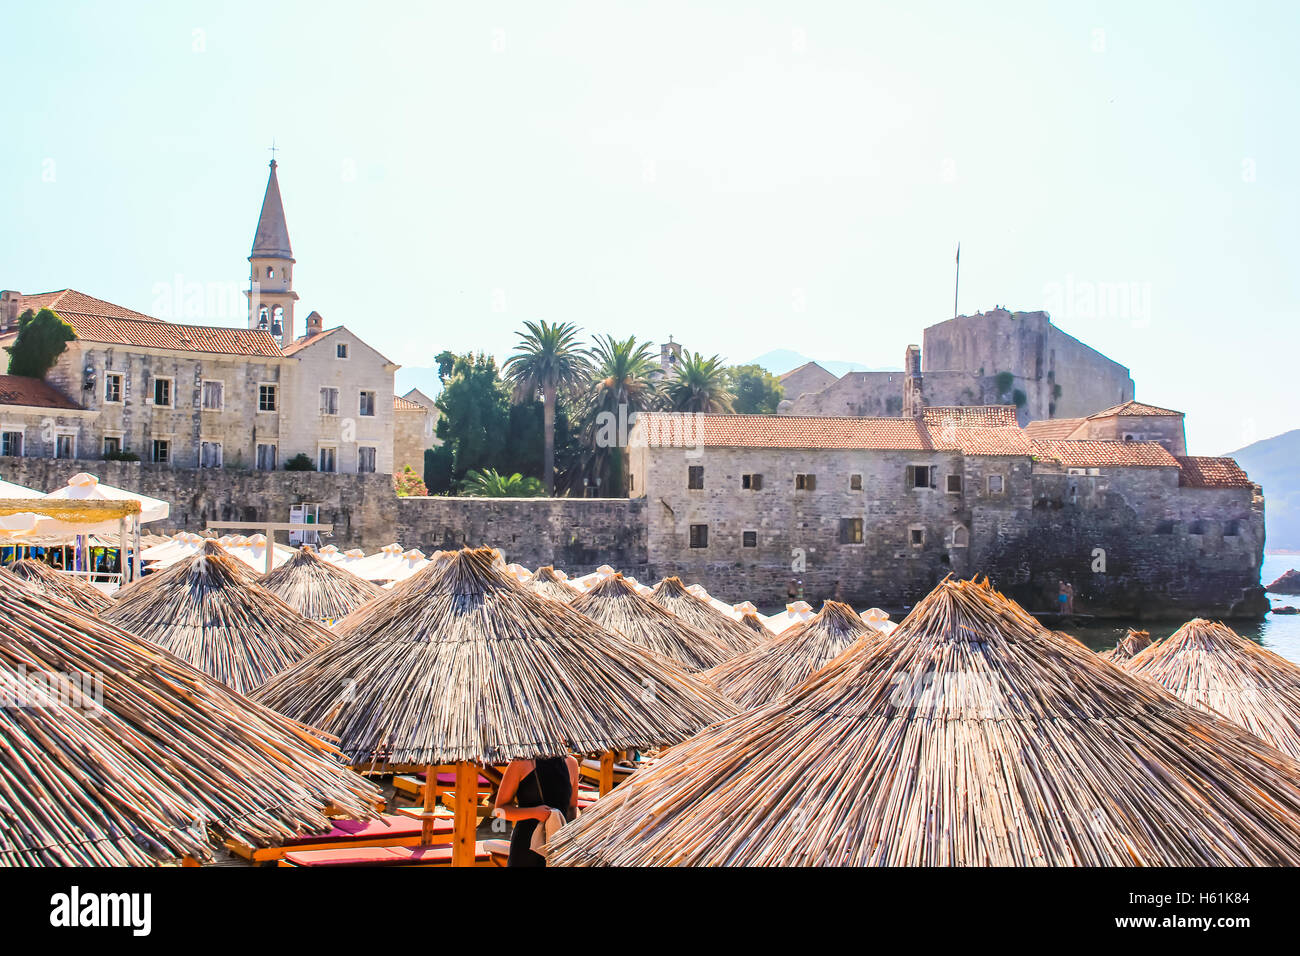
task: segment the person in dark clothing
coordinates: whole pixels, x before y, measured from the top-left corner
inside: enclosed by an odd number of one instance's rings
[[[560,810],[569,822],[576,817],[578,790],[578,762],[572,755],[564,757],[538,758],[534,760],[514,760],[507,767],[497,794],[494,815],[515,823],[510,842],[509,867],[545,867],[545,858],[529,849],[534,830],[549,818],[552,809]]]

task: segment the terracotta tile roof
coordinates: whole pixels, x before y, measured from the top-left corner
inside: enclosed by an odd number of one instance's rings
[[[1252,487],[1253,483],[1245,472],[1233,458],[1224,457],[1174,456],[1181,469],[1180,485],[1195,488],[1241,488]]]
[[[1030,422],[1023,428],[1026,434],[1030,439],[1049,440],[1066,440],[1087,420],[1083,418],[1064,418],[1035,421]]]
[[[19,376],[0,375],[0,404],[56,409],[81,410],[81,406],[71,400],[43,380]]]
[[[988,405],[986,406],[928,406],[923,409],[924,420],[928,425],[941,426],[948,422],[958,425],[965,425],[987,427],[1018,427],[1015,405]]]
[[[797,417],[793,416],[641,413],[636,421],[650,447],[741,447],[807,449],[848,449],[958,451],[969,455],[1002,456],[1029,456],[1029,442],[1017,426],[979,427],[974,426],[932,427],[914,419],[890,418]]]
[[[422,405],[399,396],[394,396],[394,410],[398,412],[411,411],[427,412],[427,409]]]
[[[1159,407],[1134,401],[1128,401],[1096,413],[1088,417],[1092,419],[1121,416],[1184,416],[1182,412]]]
[[[283,349],[282,354],[287,356],[292,355],[304,348],[317,342],[331,335],[343,326],[339,326],[316,333],[312,335],[303,337],[298,339]]]
[[[1158,442],[1091,440],[1031,440],[1033,456],[1039,459],[1056,462],[1067,467],[1178,467],[1178,461]]]
[[[19,310],[50,308],[72,326],[78,338],[92,342],[172,350],[256,356],[277,356],[282,353],[268,332],[233,328],[188,325],[158,320],[70,289],[55,292],[24,296]]]

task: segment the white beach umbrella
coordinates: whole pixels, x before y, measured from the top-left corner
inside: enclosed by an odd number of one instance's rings
[[[764,620],[765,626],[775,634],[779,634],[791,626],[811,619],[815,614],[811,606],[805,601],[796,601],[787,604],[784,612],[773,615]]]

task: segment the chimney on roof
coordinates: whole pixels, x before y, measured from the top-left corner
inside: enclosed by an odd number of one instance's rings
[[[21,293],[10,290],[0,290],[0,330],[7,331],[16,327],[19,314],[19,307],[21,299]]]
[[[923,415],[924,403],[920,348],[916,345],[908,345],[905,355],[903,390],[903,407],[902,414],[904,418],[922,419]]]
[[[323,319],[318,311],[313,310],[306,318],[306,334],[308,337],[320,333],[323,328]]]

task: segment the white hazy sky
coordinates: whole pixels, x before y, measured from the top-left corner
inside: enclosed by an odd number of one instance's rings
[[[1131,367],[1140,399],[1186,410],[1192,452],[1215,454],[1300,425],[1294,383],[1300,157],[1297,101],[1300,6],[1293,3],[867,3],[41,3],[0,9],[6,53],[0,160],[0,287],[32,292],[68,286],[163,317],[240,324],[249,250],[274,137],[296,266],[300,318],[312,309],[355,330],[404,366],[428,366],[441,349],[508,352],[523,319],[573,320],[589,331],[665,339],[740,361],[782,346],[819,358],[895,366],[923,327],[951,316],[954,243],[962,241],[962,311],[1047,308],[1061,327]],[[193,283],[218,295],[198,315],[172,305]]]

